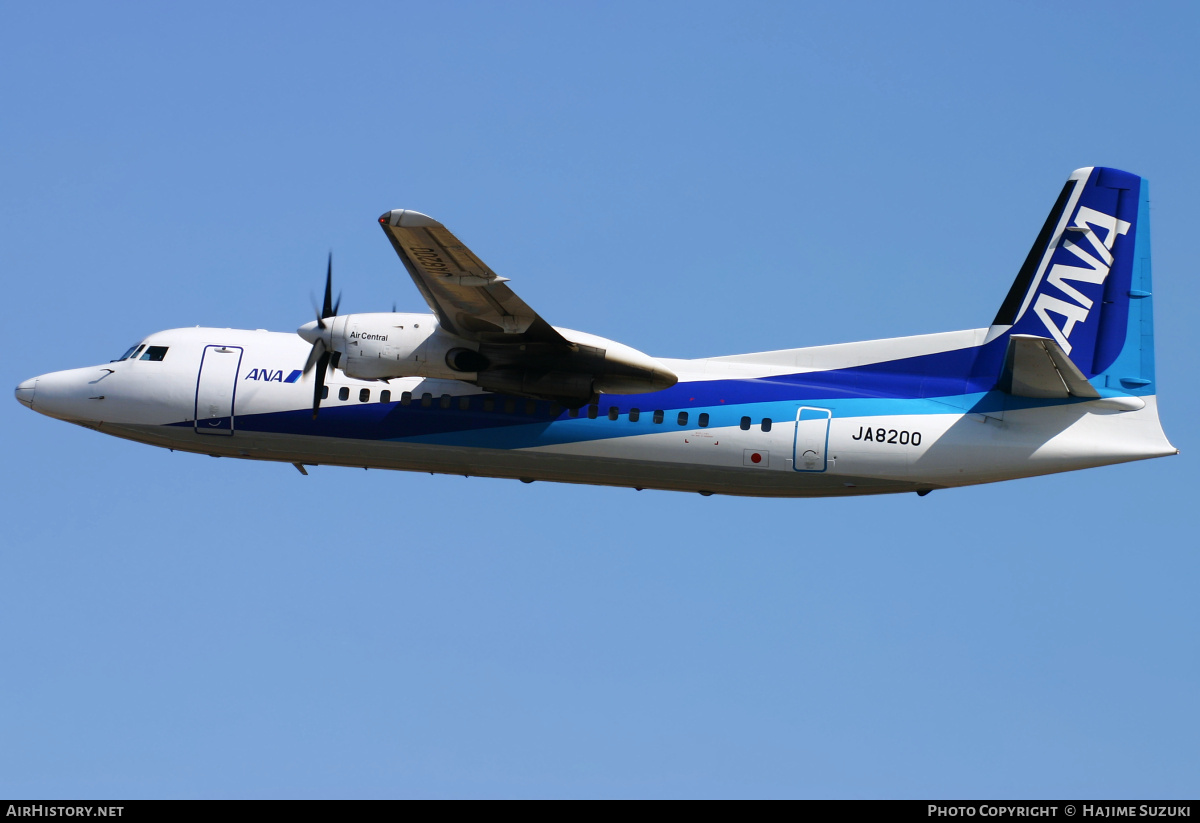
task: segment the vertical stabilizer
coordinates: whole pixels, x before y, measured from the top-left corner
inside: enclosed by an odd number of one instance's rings
[[[1136,395],[1155,394],[1149,228],[1148,185],[1142,177],[1114,169],[1089,166],[1071,174],[994,321],[989,338],[1027,336],[1053,340],[1085,379],[1106,395],[1106,390]]]

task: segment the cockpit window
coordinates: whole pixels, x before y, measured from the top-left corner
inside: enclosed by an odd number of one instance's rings
[[[129,359],[136,359],[144,347],[145,349],[145,344],[136,344],[124,353],[116,362],[123,361]]]
[[[141,357],[140,360],[153,361],[162,361],[165,357],[169,347],[161,346],[150,346]]]

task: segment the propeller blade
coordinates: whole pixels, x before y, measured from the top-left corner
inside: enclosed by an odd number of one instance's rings
[[[308,357],[301,373],[306,376],[310,372],[320,356],[326,352],[324,341],[319,338],[312,346]]]
[[[336,300],[332,296],[332,253],[330,251],[327,264],[327,272],[323,303],[318,312],[314,300],[314,312],[317,317],[318,327],[323,330],[326,328],[325,320],[338,315],[342,294],[338,293]]]
[[[332,297],[332,253],[330,251],[327,266],[327,275],[324,294],[324,300],[320,317],[322,320],[336,315],[336,309],[333,304]],[[340,293],[339,295],[339,304],[340,302]]]
[[[326,370],[330,359],[330,353],[327,351],[323,351],[317,360],[316,369],[316,379],[314,383],[313,419],[317,418],[325,383]]]

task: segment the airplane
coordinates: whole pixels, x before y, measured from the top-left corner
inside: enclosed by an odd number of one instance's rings
[[[962,331],[688,360],[656,358],[602,337],[550,325],[440,222],[415,210],[391,210],[378,222],[433,313],[340,313],[332,295],[332,255],[318,317],[292,333],[195,327],[153,333],[107,365],[48,373],[19,384],[15,397],[36,412],[119,437],[179,451],[292,464],[303,474],[312,466],[344,466],[747,496],[810,497],[933,491],[1177,454],[1161,428],[1156,403],[1147,180],[1112,168],[1088,167],[1071,173],[990,326]]]

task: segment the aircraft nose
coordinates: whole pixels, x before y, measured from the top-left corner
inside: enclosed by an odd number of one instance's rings
[[[37,378],[32,378],[21,383],[17,386],[14,392],[16,399],[21,403],[29,408],[33,408],[33,401],[37,382]]]
[[[22,383],[14,390],[17,399],[37,412],[52,417],[75,422],[95,420],[102,409],[109,411],[106,404],[97,405],[109,392],[111,384],[103,381],[115,373],[113,369],[105,367],[90,367],[47,373]]]

